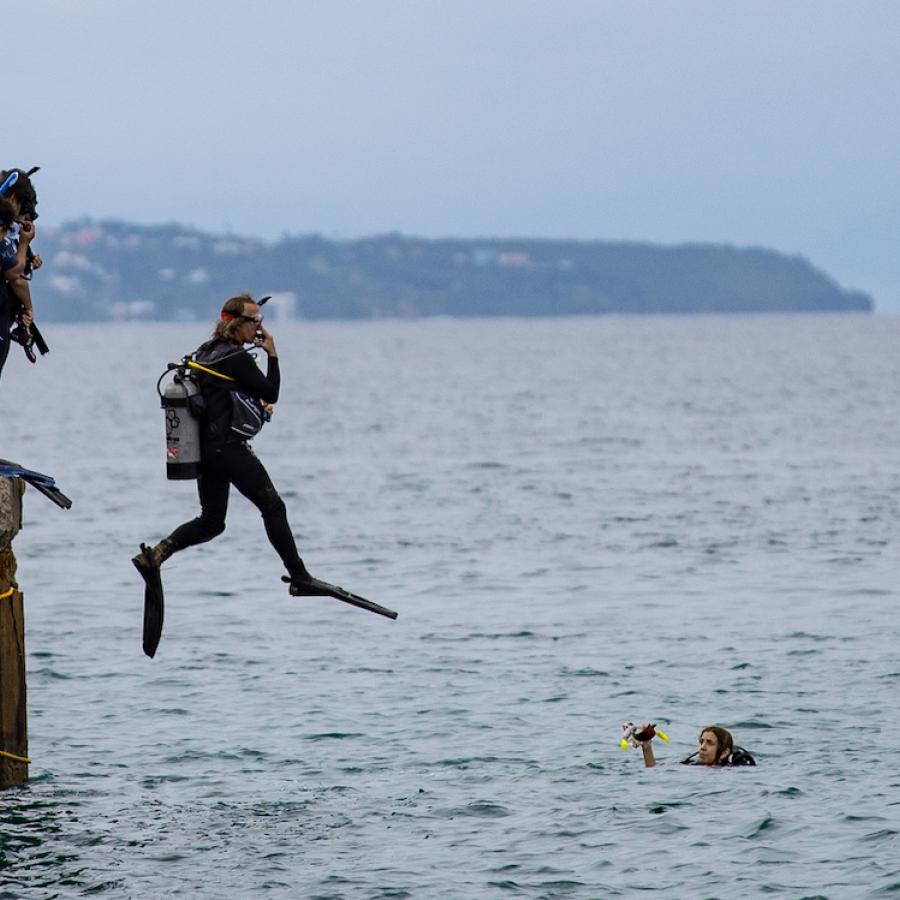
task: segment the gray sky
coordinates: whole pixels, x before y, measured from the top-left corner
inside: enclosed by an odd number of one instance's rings
[[[41,222],[49,224],[84,215],[154,223],[171,221],[274,238],[285,232],[348,237],[390,231],[427,236],[538,236],[759,245],[804,255],[844,285],[871,291],[880,310],[900,311],[900,171],[897,148],[900,131],[900,3],[895,0],[552,0],[193,0],[29,0],[14,35],[4,28],[7,104],[3,165],[40,165]]]

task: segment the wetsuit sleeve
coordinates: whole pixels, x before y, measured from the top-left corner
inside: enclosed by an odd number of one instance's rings
[[[280,390],[280,368],[277,356],[269,356],[267,366],[267,376],[270,383],[274,385],[274,399],[267,401],[273,403],[277,401]]]
[[[280,371],[277,357],[268,357],[267,373],[264,375],[250,355],[245,353],[236,356],[229,360],[230,365],[227,374],[235,378],[241,388],[261,400],[270,403],[275,403],[278,399],[280,387]]]

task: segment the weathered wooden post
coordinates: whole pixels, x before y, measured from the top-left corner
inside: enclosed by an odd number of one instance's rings
[[[22,500],[25,484],[20,478],[0,477],[0,789],[26,782],[28,777],[26,688],[23,599],[15,579],[16,563],[11,541],[21,528]]]

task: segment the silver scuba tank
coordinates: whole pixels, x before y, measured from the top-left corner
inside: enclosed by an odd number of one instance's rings
[[[194,399],[199,393],[199,388],[184,366],[177,366],[173,379],[161,394],[161,404],[165,415],[167,480],[182,480],[198,478],[200,472],[200,424],[194,413]]]

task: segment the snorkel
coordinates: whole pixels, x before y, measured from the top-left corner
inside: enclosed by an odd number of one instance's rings
[[[655,723],[643,725],[637,725],[633,723],[623,723],[623,734],[620,744],[621,749],[635,748],[657,736],[665,743],[669,743],[669,737],[660,729],[658,729]]]
[[[11,188],[17,183],[19,175],[17,171],[13,171],[4,181],[2,185],[0,185],[0,196],[6,195]]]
[[[260,326],[256,331],[254,341],[254,346],[261,346],[264,339],[264,336]],[[267,295],[257,300],[257,306],[261,307],[267,303],[271,299],[271,295]]]

